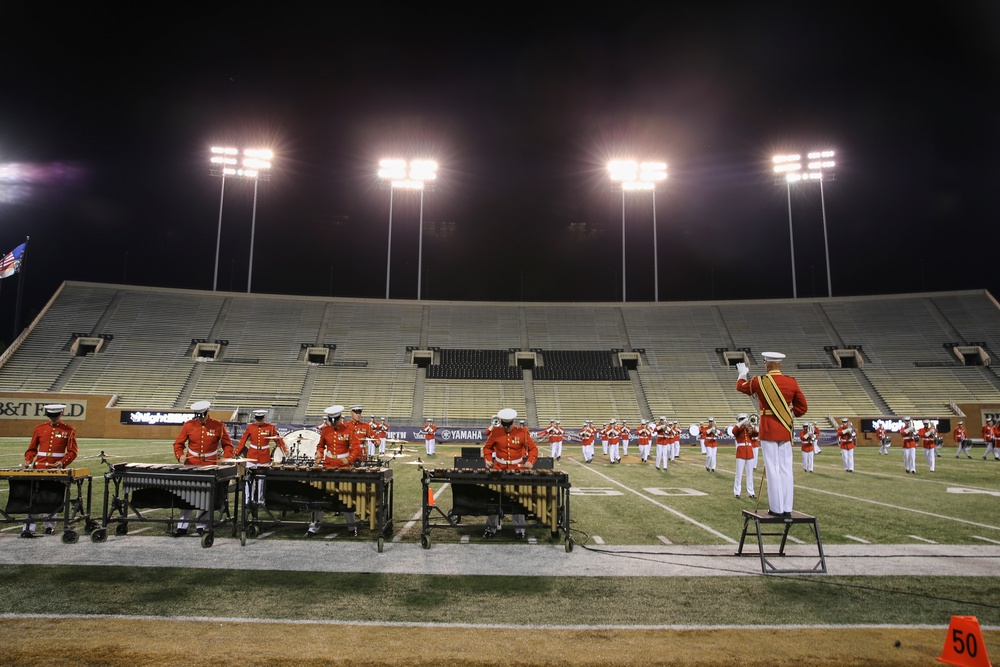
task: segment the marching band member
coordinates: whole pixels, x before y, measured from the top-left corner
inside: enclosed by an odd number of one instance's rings
[[[432,419],[428,418],[425,424],[422,428],[425,440],[425,452],[427,456],[433,456],[435,451],[435,445],[436,443],[435,436],[437,428]]]
[[[620,430],[621,448],[622,446],[621,452],[622,456],[628,456],[628,449],[631,439],[631,429],[626,425],[626,420],[622,419]]]
[[[49,404],[42,407],[49,422],[36,425],[25,455],[24,464],[25,468],[46,469],[66,469],[76,458],[78,453],[75,428],[61,421],[61,417],[66,408],[65,404]],[[19,537],[32,538],[37,525],[33,520],[43,515],[29,514]],[[52,534],[56,526],[54,513],[45,517],[44,530],[46,534]]]
[[[486,467],[495,471],[532,469],[537,459],[538,450],[527,428],[513,425],[517,415],[516,411],[508,408],[499,411],[500,427],[492,429],[489,437],[483,447],[483,454]],[[513,522],[517,539],[525,539],[525,514],[513,514]],[[490,538],[494,536],[499,527],[499,515],[490,515],[488,519],[484,538]]]
[[[1000,460],[1000,456],[995,446],[995,442],[998,430],[997,426],[992,418],[988,418],[982,429],[982,436],[986,446],[986,450],[982,458],[986,460],[991,452],[997,460]]]
[[[930,472],[935,472],[936,452],[936,442],[938,435],[935,425],[932,421],[927,420],[922,428],[918,432],[918,436],[920,437],[926,460],[928,464]]]
[[[556,420],[550,420],[550,425],[545,430],[541,432],[543,436],[548,438],[551,446],[551,456],[557,461],[561,459],[561,455],[563,440],[566,431],[560,427],[560,421]]]
[[[380,434],[380,424],[379,419],[376,415],[372,415],[370,420],[368,423],[369,432],[371,433],[371,439],[368,445],[368,456],[370,459],[374,459],[379,446]]]
[[[280,448],[284,454],[288,456],[288,449],[278,432],[276,426],[265,421],[267,410],[260,409],[252,411],[253,421],[247,426],[234,452],[236,456],[244,456],[247,460],[246,466],[250,468],[270,464],[272,459],[273,445]],[[245,489],[245,500],[248,504],[251,500],[257,504],[263,502],[263,479],[256,479],[253,490],[249,485]]]
[[[670,439],[671,430],[667,422],[665,416],[661,416],[659,422],[654,426],[653,433],[656,440],[656,459],[655,464],[657,470],[666,470],[670,458],[669,451],[673,448]]]
[[[206,400],[193,403],[190,408],[195,414],[194,418],[184,423],[180,433],[173,444],[175,457],[181,464],[199,466],[216,465],[220,454],[225,458],[231,458],[233,454],[233,447],[230,435],[223,422],[210,417],[208,412],[212,404]],[[176,530],[171,534],[175,537],[187,535],[190,522],[194,514],[194,509],[180,510]],[[199,522],[196,526],[198,533],[202,535],[207,525],[199,520],[207,513],[211,518],[212,509],[198,508],[203,510],[198,514]]]
[[[609,458],[611,464],[620,463],[621,458],[620,453],[620,445],[621,433],[616,419],[612,419],[607,431]]]
[[[369,422],[362,421],[363,405],[358,404],[350,406],[351,418],[350,425],[354,432],[354,435],[362,449],[362,459],[366,456],[374,457],[375,441],[376,433]]]
[[[849,473],[854,473],[854,454],[856,433],[852,425],[847,418],[842,418],[842,423],[837,432],[838,440],[842,455],[842,459],[845,471]]]
[[[963,451],[966,453],[967,458],[972,459],[970,452],[971,448],[971,442],[968,437],[968,432],[964,425],[964,421],[959,421],[957,427],[952,433],[958,448],[955,458],[959,458]]]
[[[736,364],[739,375],[736,387],[740,392],[757,398],[761,414],[759,428],[768,488],[769,514],[790,518],[793,505],[794,491],[792,442],[794,418],[806,414],[808,407],[806,399],[795,379],[780,372],[784,354],[765,351],[762,355],[765,362],[766,374],[748,379],[748,366],[744,363]]]
[[[916,474],[915,463],[915,455],[918,432],[910,417],[904,417],[904,425],[901,429],[904,464],[904,472],[909,473]]]
[[[379,445],[378,452],[380,456],[385,455],[386,451],[385,448],[390,428],[387,422],[387,416],[382,416],[379,420],[377,429]]]
[[[698,426],[699,430],[698,438],[701,450],[701,455],[707,455],[706,444],[706,433],[709,428],[704,422],[699,422]]]
[[[732,430],[736,445],[736,472],[734,484],[734,495],[738,500],[741,496],[742,486],[742,479],[745,475],[748,494],[751,499],[756,498],[753,482],[753,469],[752,465],[753,455],[751,443],[752,435],[757,429],[752,426],[749,417],[746,413],[740,413],[737,417],[737,423],[733,426]]]
[[[672,460],[680,458],[680,449],[681,431],[678,420],[673,420],[670,431],[671,435],[670,437],[672,448],[670,460]]]
[[[642,419],[639,428],[636,430],[640,459],[644,463],[648,461],[649,454],[651,446],[651,438],[652,434],[650,424],[644,419]]]
[[[709,418],[709,425],[704,432],[703,446],[706,452],[706,470],[712,472],[716,472],[716,467],[717,449],[718,445],[717,440],[723,432],[716,426],[714,418]]]
[[[815,424],[807,422],[800,434],[802,463],[802,467],[805,472],[812,473],[814,469],[814,449],[815,443],[818,438],[815,428]]]
[[[339,404],[325,409],[327,423],[321,429],[319,442],[317,443],[315,463],[326,468],[349,467],[363,458],[362,441],[354,425],[343,422],[342,415],[344,407]],[[313,511],[312,520],[305,536],[312,537],[317,534],[323,517],[323,510]],[[347,525],[348,535],[357,536],[356,511],[344,512]]]
[[[602,451],[604,456],[608,456],[609,453],[608,448],[609,442],[608,433],[609,425],[606,421],[598,432],[598,434],[602,443]]]
[[[888,455],[888,450],[891,445],[891,440],[883,424],[880,423],[876,429],[875,434],[876,439],[879,441],[880,445],[879,455]]]
[[[594,455],[594,443],[596,435],[592,420],[587,420],[581,428],[580,433],[582,449],[582,454],[584,458],[584,463],[591,463]]]

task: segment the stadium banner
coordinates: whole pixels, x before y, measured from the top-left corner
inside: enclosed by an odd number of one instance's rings
[[[45,419],[44,405],[55,403],[65,404],[66,408],[62,416],[62,421],[81,420],[87,420],[87,400],[48,400],[40,399],[26,400],[22,397],[0,395],[0,419],[14,420],[33,419]]]
[[[892,417],[875,419],[860,419],[862,433],[874,433],[880,425],[884,427],[888,433],[898,433],[903,427],[905,423],[903,419]],[[925,422],[930,421],[936,424],[939,433],[947,433],[951,432],[951,419],[926,418],[912,417],[917,428],[922,428]]]
[[[987,409],[981,410],[981,423],[985,424],[988,419],[992,419],[996,424],[1000,418],[1000,409],[994,408]]]
[[[120,411],[120,424],[126,425],[161,426],[179,426],[194,417],[194,413],[190,411],[185,412],[169,411],[144,411],[140,410],[130,411],[123,411]]]

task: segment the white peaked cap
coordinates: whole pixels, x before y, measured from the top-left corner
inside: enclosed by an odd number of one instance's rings
[[[206,400],[196,402],[191,405],[190,409],[196,412],[203,412],[207,410],[211,407],[211,402]]]
[[[66,404],[48,404],[43,407],[45,412],[63,412],[66,408]]]
[[[777,352],[762,352],[761,355],[765,361],[779,361],[783,360],[786,356],[785,354]]]
[[[503,421],[513,421],[517,417],[517,413],[514,409],[507,408],[501,409],[498,413],[498,417]]]
[[[326,415],[333,417],[341,416],[344,410],[344,406],[340,405],[335,405],[325,409],[324,412]]]
[[[254,410],[252,413],[253,416],[266,416],[267,412],[267,410],[260,409],[258,410]]]

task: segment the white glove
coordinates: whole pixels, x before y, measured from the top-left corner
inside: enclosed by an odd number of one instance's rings
[[[740,361],[736,366],[737,372],[738,370],[740,380],[746,380],[748,375],[748,368],[746,364]]]

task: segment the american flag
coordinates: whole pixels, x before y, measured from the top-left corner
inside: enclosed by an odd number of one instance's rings
[[[0,261],[0,279],[9,277],[16,274],[20,268],[22,256],[26,247],[26,243],[22,243],[9,253],[5,254]]]

